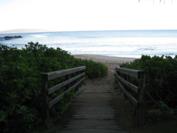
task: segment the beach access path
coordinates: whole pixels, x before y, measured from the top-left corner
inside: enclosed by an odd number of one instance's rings
[[[119,91],[114,89],[114,75],[113,77],[115,67],[119,66],[121,64],[126,62],[130,62],[136,59],[131,58],[113,57],[94,55],[76,55],[75,57],[77,58],[94,60],[95,61],[105,63],[108,67],[108,75],[102,78],[93,80],[86,80],[84,85],[81,88],[83,91],[73,99],[71,104],[68,110],[64,116],[61,122],[54,124],[53,127],[46,130],[42,133],[168,133],[173,133],[177,131],[176,126],[176,121],[159,122],[159,123],[147,125],[146,127],[138,129],[133,127],[132,115],[134,115],[129,112],[133,112],[129,102],[125,99]]]
[[[93,60],[98,62],[102,62],[108,66],[108,75],[102,78],[99,78],[91,80],[87,79],[85,82],[85,84],[81,87],[81,91],[72,101],[67,112],[64,115],[61,122],[57,123],[51,128],[48,129],[50,130],[46,130],[42,133],[98,133],[129,133],[123,127],[120,123],[120,116],[121,118],[120,110],[124,109],[118,104],[121,102],[116,102],[120,100],[121,99],[117,99],[117,96],[114,87],[114,71],[115,67],[124,62],[127,62],[135,60],[133,59],[127,58],[123,58],[113,59],[109,57],[104,56],[90,55],[77,55],[76,58],[87,59]]]
[[[118,58],[113,59],[105,56],[91,55],[90,56],[86,55],[77,55],[76,58],[87,59],[89,59],[104,63],[108,66],[108,74],[106,77],[94,80],[86,80],[85,84],[81,88],[83,91],[77,96],[73,99],[70,109],[70,115],[68,121],[64,123],[64,125],[60,128],[59,133],[128,133],[119,123],[119,116],[120,108],[114,106],[118,106],[114,104],[116,99],[115,97],[114,82],[114,68],[120,64],[124,62],[134,61],[133,60],[135,59],[123,58],[119,58],[119,60],[116,59]]]
[[[79,95],[75,97],[71,105],[72,114],[70,120],[64,124],[63,128],[58,132],[62,133],[128,133],[120,127],[117,121],[117,119],[115,115],[116,111],[113,106],[111,100],[112,102],[113,92],[113,82],[114,82],[113,78],[113,74],[111,70],[109,70],[108,76],[105,77],[100,79],[94,80],[87,80],[83,86],[83,88],[82,86],[83,92]]]

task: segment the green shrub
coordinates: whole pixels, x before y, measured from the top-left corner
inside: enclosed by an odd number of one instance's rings
[[[93,78],[102,77],[106,75],[107,75],[107,70],[108,72],[107,67],[107,66],[101,63],[95,62],[91,60],[79,60],[81,63],[81,65],[85,65],[87,69],[86,68],[86,73],[88,77],[92,79]]]
[[[25,48],[21,49],[13,48],[2,45],[0,45],[0,108],[0,132],[3,133],[14,132],[12,133],[26,132],[33,128],[37,125],[42,122],[40,114],[40,107],[38,103],[40,99],[38,97],[40,94],[41,83],[40,72],[46,72],[75,67],[82,65],[86,65],[87,69],[86,73],[89,78],[95,78],[105,76],[107,72],[107,69],[105,65],[91,61],[85,60],[76,59],[65,51],[59,48],[55,49],[46,47],[45,45],[41,45],[37,43],[30,42]]]
[[[132,68],[137,69],[142,69],[145,71],[146,77],[146,89],[157,101],[162,102],[163,102],[170,107],[174,108],[177,107],[177,56],[173,58],[172,57],[164,56],[159,57],[157,56],[152,57],[148,56],[142,56],[141,59],[138,59],[131,63],[121,65],[124,67]]]

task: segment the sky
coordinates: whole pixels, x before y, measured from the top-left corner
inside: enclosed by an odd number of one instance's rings
[[[0,0],[0,32],[5,31],[17,29],[35,30],[58,31],[71,31],[94,30],[126,30],[157,29],[177,29],[177,0],[140,0],[140,2],[137,0]]]

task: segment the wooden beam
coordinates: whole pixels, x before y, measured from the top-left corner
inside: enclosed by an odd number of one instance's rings
[[[125,74],[131,77],[133,77],[139,79],[143,73],[143,71],[142,70],[138,70],[125,68],[119,67],[121,68],[116,68],[116,72],[117,71],[120,73]]]
[[[84,77],[81,79],[68,89],[63,92],[63,93],[56,97],[54,99],[49,102],[49,108],[50,108],[61,100],[65,94],[69,92],[75,88],[79,85],[81,84],[81,82],[86,78]]]
[[[115,75],[118,80],[129,88],[133,91],[137,93],[138,93],[138,87],[131,83],[121,77],[116,73],[115,74]]]
[[[85,72],[82,73],[73,77],[69,79],[54,86],[48,89],[48,93],[49,95],[53,93],[63,87],[69,84],[70,83],[71,83],[76,80],[84,76],[85,74]]]
[[[133,103],[133,104],[137,106],[138,105],[138,101],[127,91],[123,85],[119,82],[119,85],[124,94],[128,97],[129,101]]]
[[[48,80],[51,80],[61,77],[74,73],[82,71],[83,71],[87,68],[84,66],[80,66],[82,67],[79,67],[68,69],[61,70],[47,73],[42,73],[45,74],[48,78]]]

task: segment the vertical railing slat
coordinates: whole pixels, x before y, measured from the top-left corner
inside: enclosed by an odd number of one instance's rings
[[[144,96],[145,82],[145,77],[144,72],[141,72],[139,75],[139,89],[140,87],[138,94],[138,103],[139,103],[137,107],[137,126],[140,127],[144,125],[145,119],[144,121],[145,117],[145,113],[144,106],[145,108],[144,100]]]
[[[43,101],[42,105],[43,103],[42,110],[43,114],[41,115],[43,115],[43,119],[45,123],[46,126],[48,126],[48,122],[50,117],[49,111],[49,107],[48,104],[49,106],[48,92],[48,75],[44,74],[41,74],[42,84],[42,98],[43,96],[42,100],[43,98],[42,103]]]

